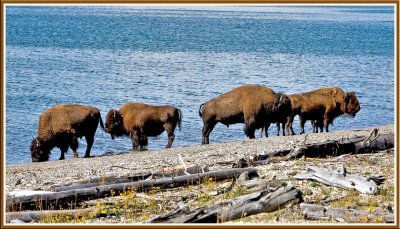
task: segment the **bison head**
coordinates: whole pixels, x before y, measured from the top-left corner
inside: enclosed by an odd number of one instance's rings
[[[50,151],[46,146],[44,141],[38,138],[34,138],[31,143],[30,147],[32,159],[32,162],[38,162],[49,161]]]
[[[147,146],[148,144],[148,139],[145,135],[141,135],[139,138],[139,140],[138,144],[141,146]]]
[[[111,109],[108,113],[106,117],[105,129],[104,129],[107,134],[108,132],[111,136],[113,140],[114,138],[114,136],[122,136],[123,134],[123,122],[122,117],[119,112],[113,109]]]
[[[351,115],[349,116],[355,117],[356,113],[358,113],[360,110],[360,105],[358,100],[355,94],[355,92],[348,92],[347,94],[346,92],[345,102],[346,104],[345,113]]]
[[[285,94],[281,93],[276,93],[275,95],[275,99],[274,103],[275,107],[276,110],[283,115],[284,114],[285,114],[289,115],[291,111],[291,101],[289,97]]]
[[[275,94],[274,105],[274,114],[271,116],[270,117],[273,123],[274,122],[281,121],[286,119],[291,113],[291,101],[289,97],[285,94],[281,93],[277,93]]]

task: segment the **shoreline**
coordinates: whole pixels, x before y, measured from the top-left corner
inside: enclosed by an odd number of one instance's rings
[[[349,153],[336,156],[318,157],[304,157],[289,160],[284,156],[273,156],[266,162],[248,168],[256,170],[260,181],[281,182],[292,185],[301,193],[303,203],[320,207],[328,206],[344,211],[362,211],[367,215],[341,218],[329,218],[311,219],[306,217],[306,211],[297,201],[276,211],[259,213],[224,223],[225,224],[288,224],[332,224],[341,225],[345,223],[391,223],[380,217],[369,218],[368,215],[384,215],[398,207],[396,201],[396,165],[397,157],[395,148],[380,150],[367,153],[355,154]],[[209,172],[232,169],[232,165],[242,159],[248,160],[256,156],[300,147],[304,144],[320,143],[325,141],[340,140],[355,137],[369,137],[376,127],[378,134],[388,134],[395,133],[394,124],[360,129],[280,137],[273,137],[213,144],[124,153],[119,155],[88,158],[78,158],[37,163],[25,163],[6,166],[6,198],[52,192],[51,186],[59,184],[86,183],[95,183],[104,179],[153,173],[156,174],[173,173],[185,166],[206,166]],[[113,209],[115,213],[100,214],[94,213],[90,216],[58,217],[45,213],[38,211],[42,216],[30,223],[104,224],[142,224],[148,220],[170,212],[182,204],[192,210],[227,201],[246,194],[246,189],[236,187],[226,193],[219,193],[234,183],[230,180],[218,181],[207,179],[200,183],[179,187],[155,187],[145,192],[125,191],[121,194],[96,198],[81,202],[78,206],[66,209],[79,211],[83,206],[83,211],[97,212],[103,209]],[[333,172],[339,171],[344,165],[348,174],[383,178],[383,183],[379,184],[377,192],[373,195],[361,194],[353,189],[326,185],[313,180],[296,179],[295,175],[307,173],[309,166],[323,168]],[[122,205],[133,201],[139,205]],[[9,223],[21,223],[17,219]],[[30,211],[24,211],[28,216]]]
[[[219,143],[212,143],[208,145],[198,145],[165,149],[141,151],[136,152],[122,153],[116,155],[87,158],[77,158],[62,160],[58,160],[36,163],[6,164],[5,168],[6,172],[6,191],[22,190],[26,189],[33,190],[41,190],[46,191],[49,186],[74,180],[91,179],[96,177],[132,175],[151,172],[155,172],[174,167],[182,166],[181,157],[186,166],[197,165],[207,165],[210,171],[225,168],[228,166],[217,162],[237,161],[241,158],[244,158],[279,150],[285,150],[293,148],[296,143],[303,142],[307,135],[305,143],[320,142],[327,140],[332,140],[355,136],[367,136],[371,133],[373,129],[378,128],[379,133],[394,133],[395,129],[394,125],[381,126],[358,129],[319,133],[310,133],[301,135],[287,136],[274,136],[248,140]]]

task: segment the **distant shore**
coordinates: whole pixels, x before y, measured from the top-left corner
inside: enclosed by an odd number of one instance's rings
[[[210,170],[216,170],[224,167],[223,163],[216,163],[226,161],[236,161],[244,157],[281,150],[293,148],[293,145],[304,140],[306,135],[296,135],[292,136],[272,136],[268,138],[262,138],[250,140],[191,146],[187,147],[175,147],[169,149],[151,150],[136,152],[122,153],[117,155],[88,158],[78,158],[37,163],[27,163],[6,165],[6,191],[21,190],[46,190],[50,185],[62,183],[69,181],[92,178],[111,175],[115,176],[130,175],[157,171],[182,165],[180,156],[186,165],[208,165]],[[394,125],[381,126],[359,129],[338,131],[314,134],[308,133],[306,139],[306,143],[319,142],[326,140],[331,140],[355,136],[367,136],[376,128],[382,133],[394,133],[395,129]],[[59,153],[55,149],[54,153]]]

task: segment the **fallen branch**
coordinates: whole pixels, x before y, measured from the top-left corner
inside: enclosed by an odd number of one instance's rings
[[[212,178],[216,181],[237,177],[242,173],[246,171],[251,175],[257,175],[257,170],[254,168],[244,168],[240,169],[230,169],[219,171],[215,171],[190,175],[181,176],[169,178],[165,178],[132,182],[91,187],[87,188],[35,195],[15,197],[7,196],[6,205],[7,211],[21,211],[31,209],[43,209],[76,208],[78,203],[87,200],[105,197],[110,195],[112,190],[117,195],[130,189],[139,192],[144,192],[149,190],[153,187],[160,187],[161,189],[168,188],[173,188],[183,186],[194,185],[200,183],[205,178]]]
[[[145,173],[136,175],[128,176],[122,176],[118,177],[112,176],[95,178],[69,182],[60,184],[56,184],[49,187],[49,191],[58,192],[70,190],[86,188],[99,186],[104,185],[118,184],[131,182],[149,179],[149,178],[154,179],[168,177],[179,176],[187,174],[194,174],[207,172],[209,171],[207,166],[202,166],[196,165],[198,166],[193,166],[185,169],[181,168],[173,168],[168,171],[164,170],[154,173]]]
[[[184,204],[179,205],[175,210],[162,216],[156,217],[146,222],[147,223],[219,223],[237,219],[260,213],[266,213],[275,211],[294,201],[296,202],[302,201],[302,196],[301,192],[290,184],[284,184],[283,186],[271,192],[266,189],[239,197],[223,203],[217,204],[202,208],[198,208],[192,211]]]
[[[361,223],[359,222],[365,223],[369,222],[384,223],[394,223],[394,214],[389,212],[380,213],[376,213],[372,214],[367,211],[360,210],[354,209],[342,209],[334,208],[327,206],[319,206],[305,203],[301,203],[300,208],[304,209],[305,218],[308,220],[336,220],[341,222],[352,223]]]
[[[299,179],[315,180],[329,186],[333,186],[348,189],[354,189],[362,193],[374,195],[378,190],[378,186],[384,181],[384,177],[381,176],[375,177],[372,176],[370,177],[361,176],[356,174],[347,174],[345,171],[344,165],[341,173],[339,173],[325,169],[312,166],[306,166],[311,172],[294,176],[294,178]]]
[[[87,208],[83,209],[63,210],[47,210],[41,211],[11,212],[7,212],[5,216],[6,218],[6,223],[10,223],[13,220],[20,220],[26,223],[34,222],[38,222],[46,218],[56,217],[60,217],[65,218],[68,216],[72,219],[79,217],[86,216],[86,217],[90,214],[92,214],[97,215],[99,211],[96,211],[95,208]]]

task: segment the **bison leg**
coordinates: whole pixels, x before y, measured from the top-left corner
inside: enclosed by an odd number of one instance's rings
[[[168,135],[168,143],[165,148],[171,148],[173,142],[175,137],[175,134],[173,132],[169,132]]]
[[[311,120],[312,129],[313,133],[318,133],[318,129],[317,125],[316,120]]]
[[[280,124],[282,125],[282,136],[285,136],[286,135],[285,130],[285,123]],[[278,131],[278,135],[279,137],[279,133]],[[278,125],[279,127],[279,124]]]
[[[293,130],[292,124],[293,124],[294,117],[288,117],[286,122],[285,125],[286,133],[287,131],[288,135],[295,135],[294,131]]]
[[[320,132],[321,134],[323,131],[323,120],[317,120],[317,129],[319,126]]]
[[[83,157],[88,158],[90,157],[90,152],[94,142],[94,136],[90,135],[86,135],[85,137],[87,144],[86,153],[85,151],[85,156]]]
[[[214,127],[215,127],[216,123],[217,122],[207,122],[209,123],[205,123],[202,130],[202,144],[209,144],[209,136]]]
[[[168,142],[165,148],[171,148],[172,145],[174,140],[175,136],[174,132],[176,125],[175,125],[171,123],[165,123],[164,126],[164,128],[168,135]]]
[[[59,160],[64,160],[65,158],[65,154],[67,151],[69,146],[67,145],[62,145],[64,146],[60,146],[61,155],[60,156]]]
[[[329,132],[328,125],[329,127],[329,120],[330,119],[326,118],[324,120],[324,127],[326,132]]]
[[[268,130],[270,126],[270,123],[266,123],[264,127],[263,129],[262,127],[261,132],[264,128],[265,131],[265,137],[268,137]],[[262,134],[261,135],[262,137]]]
[[[79,143],[77,138],[75,137],[73,137],[72,142],[70,146],[71,150],[73,151],[74,157],[74,158],[78,158],[77,148],[78,148]]]
[[[260,138],[262,138],[262,134],[265,127],[261,127],[260,130]]]
[[[136,129],[134,132],[133,130],[131,134],[132,146],[133,150],[138,150],[139,148],[139,133]]]
[[[299,117],[300,127],[301,131],[300,129],[300,134],[304,134],[305,133],[304,128],[305,122],[308,121],[300,116]]]
[[[280,124],[278,121],[276,124],[276,135],[279,136],[280,134]]]

